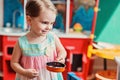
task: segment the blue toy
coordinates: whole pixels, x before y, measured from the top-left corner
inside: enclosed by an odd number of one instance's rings
[[[71,72],[69,72],[68,75],[67,80],[82,80],[80,78],[75,75],[75,73]]]
[[[22,5],[21,5],[18,10],[19,10],[20,14],[18,16],[17,14],[16,20],[16,24],[17,26],[15,27],[21,27],[19,28],[24,29],[24,11]]]
[[[56,17],[56,20],[54,26],[53,24],[53,28],[60,29],[60,30],[64,30],[63,17],[61,13],[58,13]]]
[[[94,11],[93,7],[88,8],[88,10],[86,10],[84,6],[80,6],[78,9],[78,10],[75,11],[72,21],[71,27],[72,29],[75,23],[80,23],[82,26],[84,31],[85,30],[91,30],[93,17],[94,15]]]

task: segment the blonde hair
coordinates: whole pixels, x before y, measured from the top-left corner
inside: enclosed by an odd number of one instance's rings
[[[26,15],[28,15],[32,17],[38,17],[39,16],[41,11],[47,9],[49,9],[57,14],[57,10],[53,3],[49,0],[29,0],[26,5]]]

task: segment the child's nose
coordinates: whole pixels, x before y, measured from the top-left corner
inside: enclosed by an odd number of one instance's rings
[[[48,25],[46,29],[50,30],[52,27],[52,25]]]

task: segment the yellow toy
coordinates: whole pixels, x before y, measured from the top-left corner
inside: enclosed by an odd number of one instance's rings
[[[75,30],[73,31],[80,32],[81,32],[83,28],[81,24],[80,23],[76,23],[73,28]]]
[[[94,46],[90,45],[88,47],[88,57],[91,57],[93,53],[94,54],[98,56],[103,58],[110,59],[115,60],[113,59],[117,56],[120,56],[120,46],[113,45],[113,48],[107,48],[97,49],[93,49],[93,47]]]

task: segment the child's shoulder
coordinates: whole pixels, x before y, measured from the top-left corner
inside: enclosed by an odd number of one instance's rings
[[[50,31],[47,36],[48,38],[54,40],[56,38],[56,34],[54,32]]]
[[[18,42],[21,48],[25,46],[27,42],[26,37],[27,36],[22,36],[18,38]]]
[[[26,35],[19,37],[18,40],[19,44],[23,44],[27,43],[27,39]]]
[[[55,33],[51,31],[48,33],[48,36],[53,36],[54,38],[55,34]]]
[[[19,37],[18,40],[24,40],[26,37],[26,35]]]

